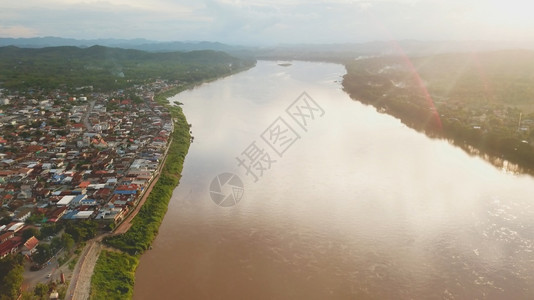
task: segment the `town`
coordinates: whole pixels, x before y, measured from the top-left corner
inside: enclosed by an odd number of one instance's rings
[[[84,87],[84,93],[75,95],[57,90],[46,94],[34,91],[24,94],[0,94],[0,124],[2,135],[0,139],[0,258],[19,253],[38,266],[54,255],[53,251],[34,259],[41,242],[35,235],[47,237],[48,242],[57,233],[56,224],[92,220],[100,230],[113,230],[139,202],[147,188],[157,175],[166,153],[174,127],[171,115],[166,108],[154,101],[154,95],[178,85],[161,80],[151,83],[109,93],[91,93],[91,87]],[[76,235],[74,241],[79,241],[81,237]]]

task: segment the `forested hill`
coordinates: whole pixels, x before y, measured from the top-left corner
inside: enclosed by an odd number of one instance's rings
[[[140,83],[157,78],[187,82],[191,82],[202,79],[213,78],[253,65],[254,61],[238,59],[225,53],[208,50],[184,52],[153,53],[135,50],[97,46],[82,48],[67,46],[42,48],[36,49],[8,46],[0,48],[0,87],[9,89],[28,88],[56,88],[60,86],[71,88],[91,85],[97,90],[109,90],[128,86],[134,83]]]
[[[512,105],[528,105],[534,107],[534,51],[528,50],[504,50],[500,51],[481,53],[447,54],[430,57],[415,58],[414,62],[420,75],[427,83],[430,92],[436,95],[464,102],[485,102]]]
[[[435,136],[446,137],[465,149],[476,149],[482,153],[498,158],[503,158],[518,164],[534,173],[534,51],[526,50],[505,50],[492,52],[444,54],[420,57],[377,57],[346,62],[347,72],[343,82],[344,88],[353,98],[376,107],[380,110],[399,118],[409,126]]]
[[[392,80],[397,83],[397,90],[410,90],[410,86],[417,89],[418,84],[414,79],[416,74],[420,76],[425,86],[432,95],[443,98],[464,103],[471,102],[497,103],[514,105],[529,104],[534,106],[534,51],[528,50],[505,50],[493,52],[444,54],[431,56],[411,57],[392,56],[377,57],[349,62],[347,65],[349,78],[362,76],[369,80]],[[347,85],[355,81],[347,79]],[[393,84],[389,82],[390,88],[396,88]]]

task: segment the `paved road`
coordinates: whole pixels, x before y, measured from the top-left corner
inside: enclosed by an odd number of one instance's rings
[[[90,101],[89,105],[86,111],[83,116],[82,121],[85,126],[87,130],[87,131],[91,132],[92,131],[92,127],[88,120],[89,116],[93,109],[95,104],[95,103],[94,99],[93,101]]]
[[[39,283],[47,283],[54,280],[58,280],[61,272],[58,269],[58,263],[56,257],[53,257],[47,265],[43,269],[36,271],[30,271],[31,262],[26,262],[24,268],[25,266],[24,282],[23,280],[22,289],[25,290],[29,290],[36,286],[38,282]],[[47,274],[51,274],[50,278]]]
[[[101,239],[106,235],[102,235],[87,242],[86,246],[82,252],[73,272],[66,294],[65,299],[89,299],[90,291],[91,279],[96,262],[102,249]]]

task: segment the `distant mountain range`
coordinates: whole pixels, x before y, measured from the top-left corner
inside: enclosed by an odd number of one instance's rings
[[[186,52],[198,50],[209,50],[229,52],[233,52],[245,50],[252,50],[253,48],[249,47],[229,45],[217,42],[200,41],[184,42],[180,41],[166,42],[161,42],[142,39],[97,39],[87,40],[53,37],[37,37],[35,38],[0,38],[0,46],[14,46],[22,48],[39,48],[65,46],[73,46],[85,48],[97,45],[111,47],[140,50],[154,52],[168,52],[179,51]]]
[[[355,58],[362,56],[405,54],[412,55],[426,55],[455,52],[477,52],[511,49],[534,49],[534,45],[525,43],[494,42],[478,41],[422,41],[412,40],[390,41],[381,41],[362,43],[325,44],[288,44],[265,47],[256,47],[232,45],[217,42],[201,41],[182,41],[162,42],[143,39],[100,39],[86,40],[55,37],[38,37],[34,38],[0,38],[0,46],[15,46],[23,48],[38,48],[64,46],[73,46],[85,48],[97,45],[119,48],[141,50],[151,52],[170,52],[177,51],[186,52],[198,50],[206,50],[223,51],[235,56],[253,56],[260,59],[338,59]]]
[[[317,59],[334,60],[355,59],[359,57],[364,57],[388,55],[398,55],[421,56],[449,53],[476,52],[484,52],[502,50],[515,50],[519,49],[534,50],[534,45],[523,43],[511,43],[476,41],[430,41],[402,40],[400,41],[381,41],[362,43],[330,44],[297,44],[280,45],[276,47],[264,48],[257,51],[255,57],[258,59],[267,59],[274,58],[291,60],[292,59]]]

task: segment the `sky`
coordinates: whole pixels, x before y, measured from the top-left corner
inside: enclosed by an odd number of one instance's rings
[[[534,2],[526,0],[313,0],[179,0],[28,0],[14,1],[2,0],[0,4],[0,37],[38,37],[51,36],[84,39],[113,38],[129,39],[140,38],[161,41],[215,41],[232,44],[247,45],[268,45],[294,43],[352,43],[387,40],[402,40],[406,39],[442,41],[454,40],[513,41],[534,41],[534,20],[532,16]]]

